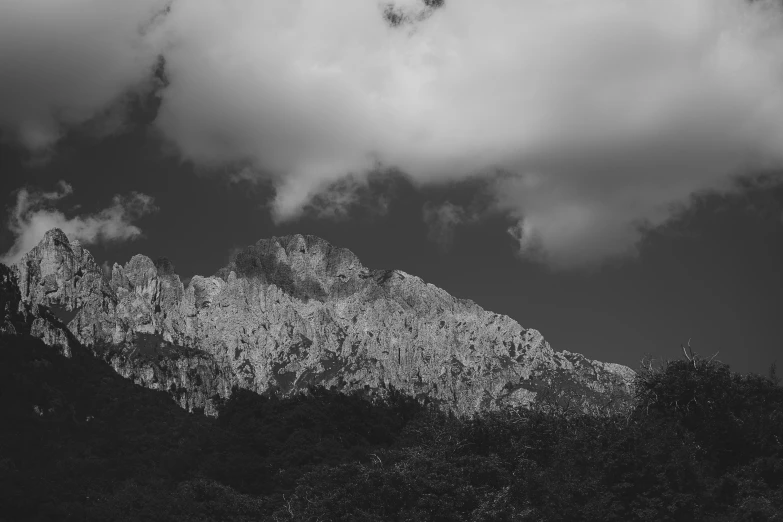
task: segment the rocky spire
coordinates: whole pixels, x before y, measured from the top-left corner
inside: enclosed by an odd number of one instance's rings
[[[401,271],[367,269],[350,250],[335,247],[319,237],[296,235],[263,239],[239,252],[229,264],[211,277],[194,276],[185,289],[169,262],[155,263],[144,255],[134,256],[124,267],[115,263],[110,276],[104,276],[89,252],[54,229],[14,267],[23,303],[58,311],[75,338],[106,359],[121,373],[146,386],[168,390],[184,407],[213,409],[213,398],[227,396],[234,385],[261,392],[273,387],[290,394],[314,384],[345,390],[394,388],[463,413],[510,404],[526,404],[559,390],[577,390],[585,405],[603,403],[612,393],[626,398],[634,373],[626,367],[593,361],[569,352],[555,352],[536,330],[524,328],[509,317],[493,313]]]

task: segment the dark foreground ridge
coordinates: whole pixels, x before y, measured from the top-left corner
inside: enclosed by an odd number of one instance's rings
[[[74,343],[68,358],[33,336],[2,334],[0,342],[0,521],[106,522],[165,521],[479,521],[780,521],[783,513],[783,389],[771,378],[732,374],[726,366],[714,361],[677,361],[638,373],[634,407],[624,415],[586,415],[557,402],[489,411],[463,419],[420,404],[393,391],[382,398],[314,388],[290,398],[235,389],[228,400],[216,402],[217,418],[188,412],[173,403],[167,393],[136,386],[86,349]]]
[[[393,388],[419,400],[462,415],[509,406],[528,406],[552,394],[577,402],[581,409],[597,413],[628,408],[634,371],[620,365],[590,360],[576,353],[554,351],[538,331],[524,328],[511,318],[489,312],[470,301],[460,300],[410,274],[394,270],[374,270],[364,267],[353,253],[313,236],[295,235],[261,240],[238,253],[231,263],[211,277],[195,276],[185,288],[170,262],[136,255],[124,266],[117,264],[105,275],[87,250],[55,228],[5,275],[9,286],[18,286],[19,309],[31,334],[68,355],[76,342],[89,348],[121,374],[146,387],[166,391],[186,410],[202,409],[211,416],[235,386],[259,393],[275,390],[286,396],[317,386],[348,392],[363,390],[381,391]]]

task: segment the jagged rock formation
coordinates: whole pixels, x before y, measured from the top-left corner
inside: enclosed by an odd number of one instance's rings
[[[208,414],[216,397],[226,397],[234,385],[262,392],[273,386],[288,394],[315,384],[344,389],[383,389],[391,386],[462,413],[509,404],[527,404],[544,394],[576,389],[587,405],[605,402],[612,393],[626,398],[634,373],[628,367],[589,360],[578,354],[554,351],[537,331],[524,328],[508,317],[489,312],[470,301],[457,299],[442,290],[402,271],[366,269],[351,251],[334,247],[318,237],[296,235],[262,240],[242,251],[213,277],[193,277],[186,289],[166,259],[156,262],[138,254],[123,267],[115,263],[110,275],[103,274],[89,252],[54,229],[12,269],[18,280],[20,309],[27,307],[32,321],[46,322],[45,313],[55,314],[76,339],[107,360],[120,373],[148,387],[168,390],[184,408],[204,407]],[[39,326],[33,333],[51,344],[63,343],[56,329]]]
[[[6,266],[0,263],[0,312],[2,316],[0,324],[0,334],[9,334],[14,335],[24,333],[29,333],[30,329],[24,314],[26,308],[21,301],[21,297],[15,274]]]
[[[23,334],[30,334],[41,339],[47,344],[58,348],[63,355],[70,356],[72,347],[75,341],[65,325],[51,312],[47,306],[22,300],[16,275],[13,271],[4,265],[0,263],[0,314],[0,334],[18,335]]]

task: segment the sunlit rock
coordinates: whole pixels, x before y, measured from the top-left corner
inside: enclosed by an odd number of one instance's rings
[[[488,312],[469,300],[460,300],[412,275],[397,270],[374,270],[364,267],[353,253],[313,236],[296,235],[261,240],[239,252],[231,263],[211,277],[194,276],[185,289],[168,260],[156,262],[138,254],[124,266],[116,264],[106,277],[88,252],[55,229],[14,267],[24,304],[59,307],[71,315],[66,322],[73,336],[108,361],[120,373],[145,386],[168,391],[184,408],[214,409],[214,398],[227,396],[234,385],[260,392],[273,388],[291,394],[316,384],[343,390],[393,388],[460,413],[530,403],[566,393],[580,397],[584,407],[601,407],[627,399],[634,372],[625,366],[594,361],[570,352],[555,352],[538,331],[525,328],[507,316]],[[62,342],[56,334],[38,331],[37,335],[50,343]]]

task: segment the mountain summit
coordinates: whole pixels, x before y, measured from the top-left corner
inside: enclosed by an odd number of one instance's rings
[[[402,271],[367,269],[348,249],[338,248],[315,236],[292,235],[261,240],[239,252],[229,264],[210,277],[194,276],[185,288],[170,262],[137,255],[123,266],[117,264],[105,275],[88,251],[55,228],[1,278],[6,331],[24,328],[68,354],[75,343],[83,344],[125,376],[146,387],[167,390],[182,407],[214,413],[216,401],[229,396],[234,385],[261,393],[271,388],[288,395],[318,384],[346,391],[360,389],[373,392],[392,388],[459,413],[535,402],[545,395],[580,396],[584,408],[609,405],[612,399],[626,399],[635,373],[625,366],[594,361],[572,352],[554,352],[538,331],[525,328],[507,316],[492,313]]]

